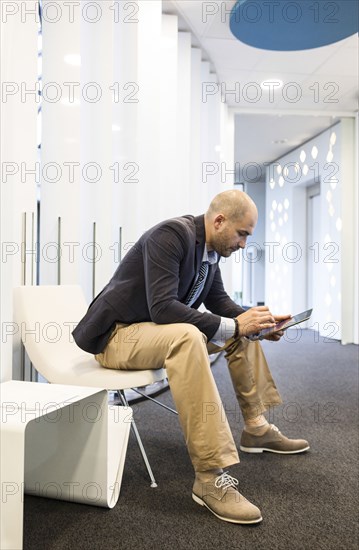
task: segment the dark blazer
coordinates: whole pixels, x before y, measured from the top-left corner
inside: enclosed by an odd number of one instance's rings
[[[191,308],[184,303],[187,295],[199,270],[203,256],[205,241],[204,215],[196,217],[187,215],[162,222],[145,232],[127,254],[104,289],[93,301],[84,317],[73,331],[74,338],[78,346],[84,350],[95,354],[103,351],[116,322],[130,324],[138,322],[151,321],[159,324],[178,323],[189,323],[194,325],[210,339],[214,336],[221,322],[221,317],[235,317],[244,311],[235,304],[225,292],[218,263],[210,265],[209,271],[203,291]],[[196,311],[202,302],[211,313]]]

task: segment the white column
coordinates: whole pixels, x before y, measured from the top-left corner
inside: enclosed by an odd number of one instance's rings
[[[156,199],[156,213],[159,220],[175,216],[180,213],[178,209],[181,192],[178,177],[178,150],[177,135],[178,115],[177,111],[178,101],[178,23],[177,16],[169,15],[162,15],[161,46],[160,110],[160,187],[158,201]]]
[[[232,188],[235,182],[235,166],[234,155],[235,133],[234,114],[227,104],[221,101],[220,108],[221,118],[220,122],[221,126],[220,130],[221,134],[220,141],[221,146],[220,155],[220,160],[222,164],[221,173],[221,192]]]
[[[133,217],[138,229],[138,237],[146,229],[161,219],[158,213],[158,206],[160,202],[160,121],[160,111],[161,55],[160,47],[161,33],[162,6],[160,0],[148,0],[139,3],[138,24],[138,96],[139,100],[138,107],[138,124],[137,128],[138,146],[139,181],[136,199],[136,205],[133,205]]]
[[[193,214],[201,214],[202,169],[201,160],[201,117],[202,95],[201,60],[201,50],[196,48],[192,48],[191,55],[191,142],[190,160],[191,172],[192,209]]]
[[[235,180],[234,169],[234,114],[223,101],[220,104],[220,144],[219,159],[220,167],[219,171],[220,179],[218,183],[218,188],[217,193],[233,188]],[[238,261],[239,252],[231,256],[230,261],[220,265],[225,288],[228,294],[233,298],[234,292],[238,292],[241,287],[241,266]]]
[[[60,19],[52,23],[50,17],[53,1],[44,3],[43,36],[43,82],[44,86],[43,109],[41,215],[41,246],[44,251],[41,272],[41,284],[60,284],[80,283],[83,287],[88,300],[104,286],[113,272],[115,264],[114,244],[118,237],[119,203],[113,198],[116,173],[113,163],[112,138],[112,106],[115,94],[113,74],[113,37],[114,13],[107,4],[74,3],[74,13],[62,10]],[[59,217],[62,225],[59,231]]]
[[[201,200],[202,208],[206,207],[212,198],[221,191],[222,168],[220,159],[221,143],[221,102],[216,75],[210,72],[210,67],[208,62],[202,62],[201,66],[202,82],[201,132],[202,181],[201,190]]]
[[[126,17],[121,16],[115,26],[114,79],[119,93],[114,102],[113,115],[113,159],[115,167],[118,168],[118,183],[115,196],[120,205],[120,213],[117,225],[119,233],[118,237],[119,247],[117,251],[118,260],[123,257],[138,237],[140,233],[138,210],[136,203],[139,193],[139,167],[137,146],[138,132],[137,128],[138,122],[139,91],[138,78],[138,37],[139,8],[138,3],[131,2],[138,10],[128,21]]]
[[[208,190],[211,184],[216,167],[212,165],[212,161],[210,157],[210,133],[212,130],[210,126],[211,118],[210,114],[212,105],[210,91],[213,85],[210,73],[210,65],[208,61],[201,61],[201,87],[202,91],[201,98],[201,113],[200,128],[201,150],[201,180],[199,189],[198,206],[201,213],[206,206],[207,206],[209,193]]]
[[[118,239],[118,230],[120,206],[118,203],[116,190],[118,186],[116,169],[113,165],[112,134],[112,110],[117,91],[113,77],[114,41],[114,14],[105,2],[99,20],[94,23],[90,20],[96,17],[94,13],[81,20],[81,76],[83,91],[81,105],[81,161],[83,166],[81,188],[81,200],[82,218],[86,225],[82,228],[86,233],[86,242],[92,242],[95,224],[95,249],[88,249],[85,259],[92,271],[91,279],[94,284],[94,294],[98,293],[105,285],[113,273],[115,266],[114,244]],[[91,204],[85,200],[89,197]]]
[[[210,169],[213,173],[209,173],[206,186],[207,202],[208,202],[217,194],[222,190],[222,182],[223,176],[222,171],[224,167],[221,163],[221,159],[220,155],[221,149],[221,101],[220,94],[216,91],[218,90],[217,77],[214,73],[209,73],[209,79],[216,93],[211,94],[208,99],[208,119],[207,160],[208,160]]]
[[[190,33],[179,32],[178,37],[178,75],[177,79],[178,83],[177,126],[177,163],[175,170],[178,176],[177,183],[179,191],[176,198],[178,202],[178,213],[188,213],[192,212],[191,162],[191,60],[192,56],[191,43],[191,37]]]
[[[77,14],[73,21],[60,8],[58,21],[55,17],[54,3],[44,0],[43,5],[44,14],[43,21],[43,59],[42,140],[41,156],[42,170],[41,193],[40,243],[42,254],[40,265],[40,284],[74,283],[80,280],[81,266],[85,269],[89,265],[83,261],[83,243],[81,237],[81,208],[80,191],[81,172],[80,159],[81,142],[80,121],[80,110],[82,94],[81,74],[80,70],[81,60],[80,31],[82,18]],[[59,217],[61,226],[59,232]]]
[[[1,314],[1,344],[0,349],[1,381],[19,377],[19,335],[11,336],[18,331],[13,322],[12,289],[16,286],[35,283],[35,255],[33,249],[33,233],[36,228],[36,186],[39,170],[37,154],[37,90],[38,24],[37,3],[29,1],[22,7],[13,2],[3,6],[1,22],[1,76],[2,80],[1,135],[1,170],[2,174],[1,195],[1,239],[2,245],[0,310]],[[12,349],[14,343],[15,353],[14,372],[12,368]],[[24,237],[26,233],[26,252],[24,248]],[[26,213],[26,227],[24,226],[25,218]]]

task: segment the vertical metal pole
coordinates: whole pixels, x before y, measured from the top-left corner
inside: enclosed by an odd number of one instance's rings
[[[22,245],[23,247],[21,255],[22,263],[22,270],[21,283],[22,285],[26,285],[26,244],[27,246],[26,237],[26,231],[27,217],[26,212],[23,213],[22,228]]]
[[[122,259],[122,227],[119,227],[119,263],[121,263]]]
[[[93,249],[92,270],[92,296],[93,300],[95,298],[96,288],[96,279],[95,264],[96,244],[96,222],[93,222]]]
[[[21,285],[26,285],[26,212],[23,212],[22,219],[22,247],[21,256],[22,266],[21,281]],[[20,342],[20,378],[23,382],[25,379],[25,351],[24,346],[22,340]]]
[[[58,217],[58,253],[57,272],[57,284],[61,286],[61,217]]]
[[[41,204],[39,199],[37,202],[37,217],[36,238],[36,285],[40,285],[40,236]]]
[[[32,246],[31,250],[34,251],[35,241],[35,217],[34,212],[32,212],[32,216],[31,237],[31,246]],[[36,264],[36,255],[37,249],[35,252],[35,257],[32,257],[31,266],[31,285],[34,285],[34,268]],[[30,379],[31,383],[35,378],[36,383],[37,381],[37,372],[34,368],[32,363],[30,360]]]

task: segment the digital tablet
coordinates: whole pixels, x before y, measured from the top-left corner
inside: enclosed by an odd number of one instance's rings
[[[286,330],[291,327],[295,325],[303,322],[309,319],[311,316],[313,309],[310,309],[298,314],[297,314],[289,319],[282,321],[278,323],[273,327],[267,328],[256,334],[249,336],[249,339],[254,340],[262,340],[266,336],[274,333],[280,331]]]

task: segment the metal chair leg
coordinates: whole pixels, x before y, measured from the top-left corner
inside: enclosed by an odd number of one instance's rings
[[[132,418],[131,428],[134,434],[142,456],[144,462],[150,478],[151,482],[150,486],[154,488],[158,486],[154,477],[148,458],[146,453],[140,436],[134,419]],[[129,405],[123,390],[117,390],[121,401],[124,406],[128,407]]]
[[[132,388],[132,390],[145,398],[151,401],[175,414],[178,415],[178,412],[174,409],[166,405],[146,394],[136,388]]]

